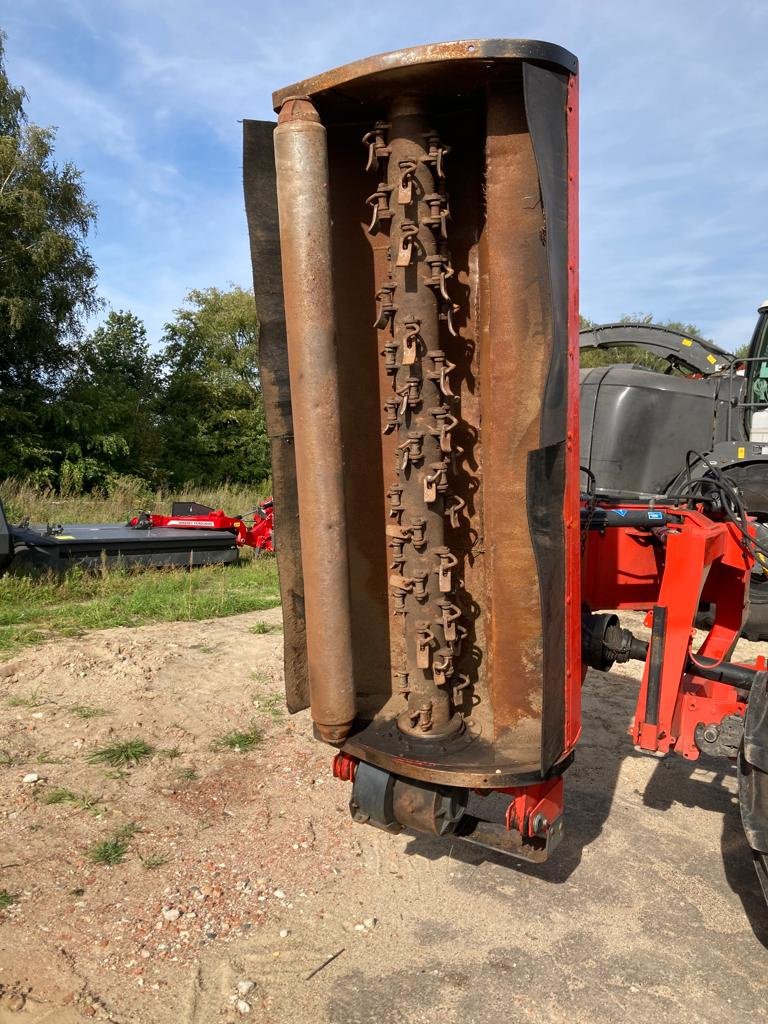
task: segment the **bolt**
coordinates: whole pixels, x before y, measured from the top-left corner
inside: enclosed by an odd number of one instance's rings
[[[549,820],[541,813],[539,813],[534,816],[532,823],[533,832],[538,835],[544,831],[549,827]]]
[[[715,743],[719,737],[719,728],[713,724],[705,727],[703,731],[703,737],[706,742],[711,743]]]

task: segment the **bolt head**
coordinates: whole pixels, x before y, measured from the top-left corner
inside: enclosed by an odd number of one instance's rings
[[[537,835],[549,827],[549,821],[543,814],[539,813],[534,818],[532,824],[533,830]]]

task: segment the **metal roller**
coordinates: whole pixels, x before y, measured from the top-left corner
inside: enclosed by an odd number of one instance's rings
[[[334,745],[344,742],[355,716],[355,692],[352,662],[350,604],[339,400],[332,267],[328,258],[331,235],[326,131],[311,101],[295,96],[283,102],[274,136],[286,324],[295,440],[300,523],[308,526],[301,530],[306,614],[306,641],[312,715],[318,737]]]

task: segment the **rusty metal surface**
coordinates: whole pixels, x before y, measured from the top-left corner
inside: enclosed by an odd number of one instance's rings
[[[499,62],[528,60],[556,65],[571,73],[577,72],[578,62],[574,55],[558,45],[543,41],[523,39],[473,39],[452,41],[408,48],[377,55],[339,67],[278,90],[273,95],[273,108],[278,111],[288,96],[302,95],[313,96],[333,90],[343,90],[354,95],[362,93],[370,97],[381,85],[381,79],[386,76],[386,83],[400,90],[409,83],[398,72],[413,69],[419,81],[424,81],[426,65],[435,64],[460,73],[468,65],[476,65],[481,74],[488,61]]]
[[[327,128],[327,175],[318,149],[283,151],[278,128],[278,174],[293,394],[298,448],[312,452],[312,469],[328,474],[347,519],[336,538],[348,565],[348,647],[339,658],[340,633],[327,624],[328,594],[338,612],[327,572],[340,573],[340,563],[303,551],[305,577],[327,601],[306,610],[310,636],[329,660],[317,695],[311,658],[312,709],[318,735],[325,738],[322,704],[334,699],[350,713],[349,672],[353,679],[356,716],[343,750],[402,777],[455,786],[506,786],[539,780],[564,758],[562,700],[543,739],[544,684],[562,692],[566,680],[545,666],[565,600],[552,569],[562,562],[563,442],[545,445],[542,431],[561,433],[545,399],[552,366],[564,366],[561,333],[554,328],[551,265],[565,258],[562,230],[548,235],[537,156],[526,108],[525,69],[513,42],[498,45],[500,60],[455,44],[366,61],[280,92],[313,92],[313,102],[293,98],[286,105],[301,136]],[[547,125],[566,113],[550,89],[539,118],[542,166],[553,162]],[[317,229],[293,216],[328,199],[332,224]],[[329,417],[315,378],[318,365],[334,378],[337,403]],[[537,68],[558,76],[566,72],[536,50]],[[561,158],[556,157],[555,197],[565,178]],[[305,421],[314,424],[303,439],[298,436]],[[324,355],[315,360],[318,335]],[[308,271],[307,249],[317,262]],[[528,76],[537,90],[542,76]]]
[[[306,653],[306,632],[293,429],[281,267],[273,139],[274,123],[246,119],[243,123],[243,156],[245,204],[248,223],[255,297],[259,321],[259,362],[262,396],[271,449],[273,492],[275,504],[275,534],[280,552],[278,563],[283,620],[286,701],[289,711],[296,712],[309,707],[309,684]]]
[[[286,321],[294,427],[307,630],[307,652],[312,716],[319,736],[329,742],[340,743],[348,733],[356,712],[352,657],[346,521],[335,336],[334,301],[330,252],[330,223],[326,133],[310,102],[289,100],[283,107],[274,137]]]
[[[398,822],[406,827],[435,835],[446,835],[451,833],[464,815],[468,797],[467,791],[456,787],[439,787],[397,778],[392,789],[392,805],[395,818]]]
[[[380,413],[383,391],[388,385],[374,321],[376,314],[375,283],[386,275],[387,255],[386,239],[379,234],[370,236],[362,225],[370,213],[366,201],[374,186],[364,170],[365,154],[359,140],[364,130],[357,125],[328,125],[331,212],[333,224],[332,263],[335,296],[336,342],[341,410],[350,587],[352,606],[352,646],[358,714],[371,718],[391,696],[392,667],[388,621],[388,556],[385,513],[386,471],[390,472],[395,450],[390,436],[381,434]]]
[[[538,570],[530,534],[527,483],[529,454],[539,447],[541,409],[552,345],[543,211],[539,200],[538,173],[520,89],[513,85],[498,85],[488,92],[486,167],[487,218],[481,253],[483,292],[479,302],[487,310],[480,339],[484,476],[494,484],[485,490],[485,528],[487,568],[488,680],[495,721],[495,740],[507,751],[529,751],[524,760],[538,757],[541,739],[543,635]]]
[[[379,305],[377,320],[389,365],[390,388],[385,407],[384,433],[396,435],[396,445],[387,512],[390,551],[389,583],[393,599],[391,632],[403,636],[404,658],[395,663],[398,687],[406,705],[398,719],[399,729],[428,740],[453,735],[463,727],[453,699],[454,658],[462,635],[461,612],[451,599],[456,583],[452,574],[458,559],[445,544],[445,518],[451,499],[448,474],[454,446],[450,436],[458,421],[453,414],[450,372],[453,367],[440,344],[440,315],[448,306],[445,279],[453,273],[446,239],[447,197],[444,187],[444,148],[419,97],[402,97],[390,104],[385,155],[376,155],[376,131],[368,162],[378,178],[384,178],[390,216],[387,226],[391,259],[387,277],[378,289]]]

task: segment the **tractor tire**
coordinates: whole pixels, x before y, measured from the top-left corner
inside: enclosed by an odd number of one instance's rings
[[[724,472],[738,489],[749,513],[757,517],[758,535],[764,546],[768,539],[768,530],[765,525],[768,520],[768,462],[730,465]],[[750,585],[750,610],[741,634],[750,641],[768,640],[768,575],[758,570],[752,573]]]
[[[742,629],[742,636],[751,641],[768,640],[768,577],[763,576],[762,579],[758,579],[753,575],[750,585],[750,606],[748,615]]]
[[[749,600],[750,604],[747,616],[742,628],[742,637],[754,642],[768,640],[768,575],[756,568],[750,575]],[[714,621],[714,605],[702,605],[697,615],[695,625],[703,629],[709,629]],[[758,523],[763,535],[763,543],[766,544],[766,527],[765,523]]]
[[[768,640],[768,578],[765,583],[756,581],[753,577],[750,587],[750,605],[747,617],[742,627],[742,638],[755,642]],[[711,604],[703,604],[700,608],[695,621],[696,627],[705,630],[710,629],[714,621],[715,606]]]
[[[760,672],[756,676],[750,692],[745,719],[744,734],[737,761],[740,812],[747,841],[752,851],[756,872],[768,904],[768,672]]]
[[[763,544],[768,543],[768,462],[731,465],[723,469],[725,473],[739,490],[749,513],[756,516]],[[742,636],[751,641],[768,640],[768,575],[758,570],[752,572],[750,584],[750,609],[742,630]],[[694,623],[700,628],[707,629],[712,626],[714,606],[702,605]],[[671,491],[678,490],[684,481],[682,475],[669,486]]]

